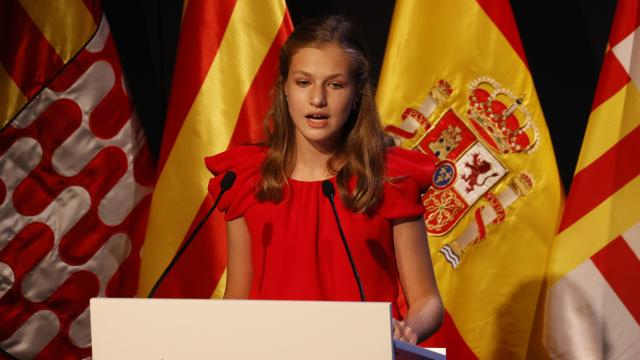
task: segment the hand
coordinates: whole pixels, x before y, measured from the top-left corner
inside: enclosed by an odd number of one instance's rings
[[[417,342],[417,334],[407,323],[393,319],[393,323],[394,327],[393,334],[394,339],[397,339],[415,345]]]

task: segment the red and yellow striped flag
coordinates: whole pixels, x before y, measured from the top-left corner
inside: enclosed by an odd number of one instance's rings
[[[562,192],[551,142],[508,1],[463,0],[437,1],[401,0],[396,3],[377,98],[386,129],[401,146],[436,155],[440,160],[434,174],[433,185],[422,198],[426,209],[425,218],[437,281],[446,309],[445,324],[427,345],[447,347],[447,355],[452,358],[521,358],[526,356],[537,303],[545,273],[548,248],[554,236],[562,202]]]
[[[617,6],[597,90],[574,177],[558,234],[553,245],[549,266],[550,279],[547,299],[545,344],[551,358],[568,359],[600,358],[605,359],[640,359],[640,156],[640,21],[640,0],[620,0]]]
[[[143,254],[139,291],[140,296],[146,295],[181,244],[214,202],[207,192],[207,185],[211,175],[204,166],[204,158],[226,150],[229,146],[260,140],[263,131],[262,122],[268,111],[270,89],[277,76],[278,51],[293,28],[284,1],[247,0],[243,1],[227,0],[214,1],[190,0],[185,5],[172,91],[159,162],[157,183],[153,196],[147,234]],[[226,239],[224,222],[220,212],[216,211],[158,290],[156,297],[182,297],[197,298],[220,297],[224,292],[226,260]]]
[[[91,340],[89,314],[89,298],[102,296],[130,297],[136,294],[141,249],[146,223],[154,172],[144,136],[128,94],[114,41],[99,1],[29,1],[5,0],[0,3],[0,204],[0,355],[23,359],[84,359],[91,356]]]

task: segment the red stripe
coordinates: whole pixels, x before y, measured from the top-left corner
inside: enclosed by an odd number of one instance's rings
[[[163,134],[163,139],[157,169],[160,174],[175,142],[176,138],[199,91],[219,48],[236,2],[235,0],[206,1],[192,0],[188,4],[183,18],[176,61],[169,106]]]
[[[229,147],[247,143],[255,143],[265,140],[263,122],[269,110],[271,103],[269,93],[278,75],[279,50],[286,39],[293,29],[289,15],[286,10],[284,17],[278,32],[254,79],[250,88],[244,99]]]
[[[172,270],[164,280],[161,287],[159,287],[155,297],[160,298],[209,298],[213,292],[217,283],[225,269],[227,261],[226,230],[223,213],[216,211],[206,223]],[[213,204],[212,198],[208,195],[200,208],[187,234],[191,234],[195,227],[201,220]]]
[[[22,6],[15,0],[8,0],[3,2],[3,10],[0,14],[0,62],[25,96],[29,99],[38,92],[64,64],[62,60],[43,34],[35,24]]]
[[[619,0],[617,4],[612,27],[609,36],[609,44],[612,48],[625,38],[640,25],[640,1],[634,0]]]
[[[562,231],[570,226],[633,179],[640,174],[640,158],[637,153],[640,146],[640,126],[638,126],[605,153],[574,176],[559,231]]]
[[[623,237],[619,236],[590,258],[614,291],[635,319],[638,324],[640,324],[640,286],[640,261]]]
[[[478,3],[495,25],[501,32],[521,59],[527,68],[529,67],[521,40],[510,3],[508,0],[477,0]]]
[[[627,72],[614,54],[609,50],[605,55],[599,80],[596,90],[592,107],[592,110],[595,109],[623,88],[630,80],[629,74]]]

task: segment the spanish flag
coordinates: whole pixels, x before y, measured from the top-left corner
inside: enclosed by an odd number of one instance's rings
[[[277,76],[278,51],[293,28],[284,1],[242,0],[225,0],[215,1],[191,0],[185,3],[172,88],[158,166],[157,182],[153,195],[145,243],[142,254],[142,266],[138,292],[140,296],[146,296],[181,244],[214,203],[207,191],[207,185],[211,176],[204,165],[204,158],[226,150],[229,146],[262,140],[262,122],[268,111],[270,90]],[[156,297],[177,297],[198,298],[221,297],[224,291],[226,262],[226,243],[225,224],[220,212],[215,212],[156,292]]]
[[[575,173],[558,233],[553,246],[549,266],[549,287],[546,306],[544,342],[550,356],[559,359],[640,359],[640,156],[640,23],[640,0],[627,0],[618,2],[598,85]]]
[[[89,299],[93,297],[131,297],[136,295],[140,257],[155,172],[143,132],[130,99],[114,41],[99,1],[29,1],[5,0],[0,2],[0,350],[0,358],[36,359],[85,359],[91,356]]]
[[[431,187],[422,197],[426,210],[424,215],[436,277],[446,310],[445,324],[425,345],[447,347],[447,355],[453,358],[522,358],[526,356],[538,300],[541,291],[549,248],[554,236],[563,199],[553,149],[510,6],[508,1],[463,0],[437,1],[401,0],[396,3],[377,94],[377,99],[386,130],[403,147],[431,154],[439,158]]]

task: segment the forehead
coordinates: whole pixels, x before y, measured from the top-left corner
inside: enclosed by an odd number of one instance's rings
[[[315,46],[303,47],[297,50],[292,57],[289,68],[289,73],[298,72],[303,72],[320,75],[331,74],[337,74],[350,75],[353,66],[351,57],[349,53],[336,44],[331,43]]]

